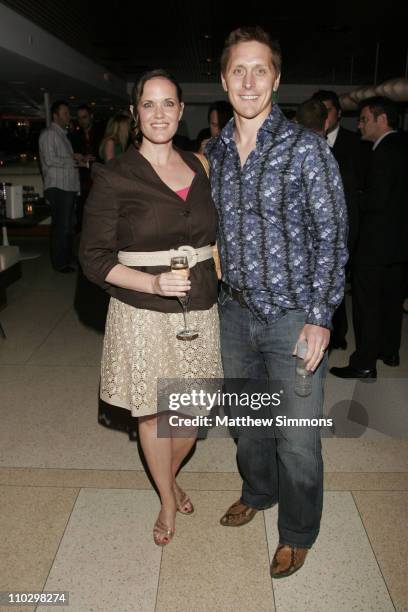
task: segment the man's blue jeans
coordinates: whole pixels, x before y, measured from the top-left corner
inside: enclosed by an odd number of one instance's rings
[[[316,427],[280,427],[275,437],[256,439],[243,435],[238,438],[237,461],[243,480],[241,501],[254,509],[266,509],[279,502],[278,530],[281,543],[307,548],[312,546],[318,535],[322,510],[323,488],[323,465],[321,451],[320,430]],[[285,399],[281,414],[291,418],[319,418],[322,414],[324,377],[327,367],[327,356],[313,375],[313,386],[311,396],[299,397],[294,393],[295,359],[292,354],[300,332],[305,322],[305,312],[298,310],[291,310],[277,321],[266,325],[260,323],[248,309],[243,308],[221,289],[219,302],[222,354],[225,378],[242,378],[280,380],[290,381],[285,386]]]

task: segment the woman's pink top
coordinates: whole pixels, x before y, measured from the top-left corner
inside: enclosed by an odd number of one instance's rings
[[[177,191],[176,192],[179,197],[185,201],[186,201],[190,189],[190,185],[186,187]]]

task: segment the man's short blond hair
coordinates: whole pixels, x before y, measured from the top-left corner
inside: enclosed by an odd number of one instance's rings
[[[282,56],[279,42],[271,37],[269,33],[259,26],[245,26],[233,30],[228,36],[225,41],[220,61],[221,67],[221,73],[225,74],[229,60],[231,48],[239,43],[255,41],[264,44],[269,47],[272,57],[272,62],[277,74],[281,73]]]

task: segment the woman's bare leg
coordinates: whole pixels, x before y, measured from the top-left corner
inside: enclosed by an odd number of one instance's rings
[[[194,445],[197,439],[197,428],[183,428],[183,437],[174,437],[171,439],[172,447],[172,470],[174,481],[174,485],[179,503],[182,497],[182,492],[176,481],[176,475],[183,461]],[[183,504],[183,509],[184,513],[189,513],[193,510],[193,506],[191,500],[187,499]],[[178,429],[179,435],[181,430]]]
[[[157,430],[157,422],[158,418],[156,415],[146,417],[139,417],[139,434],[141,446],[151,474],[158,489],[160,495],[162,507],[159,516],[160,521],[170,529],[174,530],[175,526],[176,503],[173,484],[174,482],[174,476],[172,470],[172,441],[170,437],[158,437]],[[164,536],[160,538],[160,543],[166,543],[171,539]],[[162,414],[159,418],[163,418]]]
[[[196,436],[187,438],[179,437],[171,439],[172,449],[172,472],[174,477],[175,477],[184,459],[190,451],[194,445],[196,441]]]

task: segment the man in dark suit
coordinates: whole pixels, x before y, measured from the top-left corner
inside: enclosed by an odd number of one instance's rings
[[[70,136],[71,141],[74,153],[82,154],[84,161],[87,165],[80,168],[80,179],[81,191],[80,195],[77,199],[77,230],[81,229],[84,204],[89,194],[92,183],[90,166],[94,161],[99,159],[99,148],[103,135],[104,130],[103,127],[94,122],[94,117],[91,109],[88,105],[84,104],[77,108],[77,119],[78,127]]]
[[[350,267],[357,238],[359,221],[359,200],[361,196],[364,173],[365,146],[362,147],[358,134],[344,128],[340,124],[342,112],[338,96],[333,90],[320,90],[313,94],[312,99],[318,100],[324,104],[328,112],[326,128],[326,139],[338,164],[342,178],[348,213],[349,225],[348,247],[349,257],[348,269]],[[330,344],[331,349],[339,348],[343,349],[347,348],[346,337],[348,327],[345,300],[344,298],[335,313],[332,320],[333,329]]]
[[[324,139],[326,138],[326,131],[328,123],[328,112],[326,106],[319,100],[311,98],[300,104],[297,109],[295,118],[296,122],[315,132]]]
[[[404,263],[408,260],[408,149],[401,136],[396,130],[398,123],[398,110],[394,103],[387,98],[375,97],[363,101],[360,108],[359,127],[364,140],[374,143],[367,181],[367,190],[361,204],[360,230],[354,256],[353,269],[353,318],[356,340],[356,351],[351,355],[349,365],[342,368],[334,368],[330,370],[334,375],[344,378],[376,378],[376,359],[381,358],[388,366],[398,366],[401,335]]]

